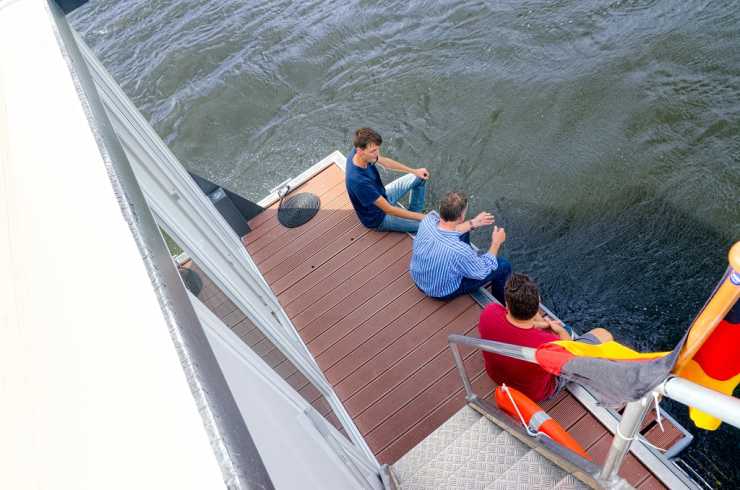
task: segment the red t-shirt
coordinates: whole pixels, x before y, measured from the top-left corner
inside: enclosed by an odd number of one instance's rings
[[[535,401],[540,401],[548,397],[554,392],[556,385],[556,377],[548,373],[535,364],[492,353],[483,352],[486,370],[489,376],[498,384],[504,383],[520,391]],[[549,331],[534,328],[528,329],[519,328],[511,324],[506,318],[507,310],[499,304],[488,304],[481,314],[479,325],[479,332],[482,339],[495,341],[535,348],[546,342],[560,340],[559,336]]]

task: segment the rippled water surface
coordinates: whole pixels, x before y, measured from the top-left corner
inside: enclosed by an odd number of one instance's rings
[[[348,151],[351,132],[359,126],[372,125],[385,137],[384,153],[413,166],[425,166],[432,171],[430,206],[447,190],[458,189],[471,193],[473,211],[490,210],[507,229],[505,252],[518,270],[530,273],[541,283],[546,303],[582,330],[594,325],[606,326],[619,338],[643,350],[672,348],[725,269],[728,248],[740,235],[740,8],[736,1],[397,1],[277,1],[205,0],[153,1],[93,0],[72,15],[73,24],[188,169],[257,200],[271,188],[335,150]],[[696,431],[697,440],[685,457],[718,487],[737,487],[740,477],[736,465],[740,449],[738,431],[725,426],[715,434]],[[690,427],[684,408],[668,404],[673,414]],[[488,237],[479,234],[475,241],[485,245]]]

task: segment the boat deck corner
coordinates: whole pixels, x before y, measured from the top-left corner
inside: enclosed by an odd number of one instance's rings
[[[445,303],[427,297],[415,287],[407,271],[413,242],[407,234],[370,231],[359,223],[345,190],[342,162],[326,164],[291,193],[312,192],[321,198],[321,211],[305,225],[287,229],[277,222],[277,202],[249,222],[252,229],[242,241],[380,463],[394,463],[465,405],[464,391],[447,345],[447,336],[452,333],[475,336],[481,307],[468,295]],[[211,282],[205,286],[198,296],[259,355],[331,422],[341,429],[328,404],[306,379]],[[564,393],[543,405],[593,456],[597,464],[604,461],[612,436],[570,393]],[[465,366],[477,394],[488,397],[495,386],[485,372],[480,352],[462,349]],[[635,488],[664,488],[662,484],[630,453],[620,472]],[[681,435],[677,431],[664,434],[654,429],[654,416],[647,418],[642,431],[654,443],[668,445]]]

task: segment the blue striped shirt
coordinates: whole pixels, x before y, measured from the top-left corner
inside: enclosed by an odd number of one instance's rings
[[[488,253],[479,256],[468,244],[460,240],[461,233],[454,231],[439,230],[440,215],[432,210],[421,222],[413,244],[413,250],[410,268],[411,275],[417,286],[428,295],[434,297],[443,297],[457,290],[464,277],[475,279],[482,279],[499,267],[495,255]]]

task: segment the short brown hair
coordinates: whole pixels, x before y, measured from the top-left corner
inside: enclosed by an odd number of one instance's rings
[[[353,145],[355,148],[366,149],[369,143],[373,143],[379,146],[382,144],[382,138],[377,132],[370,128],[361,128],[356,130],[353,139]]]
[[[440,202],[440,217],[446,221],[453,221],[459,219],[468,204],[468,198],[463,192],[447,192]]]
[[[514,273],[508,279],[505,286],[505,302],[509,312],[513,318],[524,321],[529,320],[537,314],[539,307],[539,303],[540,297],[538,288],[535,282],[530,279],[527,275],[523,274]]]

